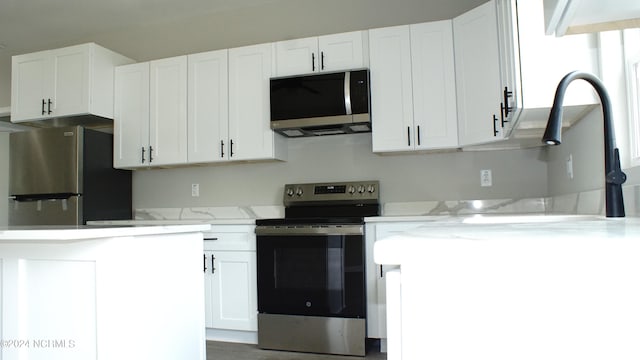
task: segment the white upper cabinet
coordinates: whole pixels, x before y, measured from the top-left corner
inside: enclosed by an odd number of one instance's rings
[[[353,32],[343,33],[283,41],[275,43],[276,53],[276,76],[285,76],[327,71],[335,71],[368,67],[369,58],[368,47],[368,31],[355,31]]]
[[[187,162],[187,56],[181,56],[170,58],[150,61],[150,114],[149,131],[150,135],[149,146],[149,156],[151,165],[166,165],[183,164]]]
[[[501,41],[502,60],[507,61],[507,65],[503,65],[502,88],[508,87],[511,94],[509,105],[512,109],[509,120],[511,121],[505,129],[506,136],[511,136],[509,126],[513,127],[518,137],[533,137],[535,141],[539,140],[546,125],[558,83],[568,73],[577,70],[587,71],[599,76],[600,70],[597,39],[595,34],[582,34],[563,37],[545,36],[544,23],[544,9],[541,1],[498,0],[497,4],[499,23],[503,25],[501,29]],[[570,125],[582,118],[588,111],[596,106],[599,102],[591,86],[585,82],[575,82],[570,85],[564,99],[564,113],[563,122]]]
[[[372,143],[374,152],[412,151],[454,147],[458,146],[452,28],[451,21],[443,21],[375,29],[370,30],[370,53],[372,120]]]
[[[615,0],[611,1],[595,0],[544,0],[544,25],[547,34],[559,36],[583,33],[590,33],[628,28],[635,28],[640,26],[640,2],[636,0]]]
[[[149,162],[148,150],[149,144],[149,103],[150,99],[149,82],[149,62],[120,66],[115,69],[115,94],[114,117],[114,168],[130,168],[144,166],[148,166]]]
[[[228,53],[227,49],[189,55],[188,62],[188,163],[200,163],[224,161],[229,160],[228,111]]]
[[[131,63],[132,60],[92,43],[15,56],[12,59],[12,89],[11,122],[20,122],[70,116],[90,114],[106,118],[113,118],[114,97],[113,92],[115,66]]]
[[[560,38],[545,35],[543,21],[544,11],[542,1],[492,0],[454,19],[455,55],[458,110],[459,138],[461,146],[475,145],[499,141],[509,137],[525,138],[537,143],[546,124],[553,101],[556,87],[564,75],[578,69],[598,74],[599,68],[596,38],[592,35],[586,34]],[[570,124],[578,120],[598,103],[590,86],[585,83],[572,84],[565,98],[565,121]]]
[[[374,152],[399,151],[405,151],[412,150],[413,112],[411,58],[411,43],[409,26],[397,26],[370,30],[370,69],[372,132],[372,148]]]
[[[131,168],[247,160],[286,159],[286,144],[281,136],[276,134],[270,129],[269,80],[274,71],[272,44],[263,44],[227,50],[221,50],[157,60],[144,63],[121,66],[116,69],[116,97],[114,127],[114,165],[118,168]]]
[[[414,124],[415,134],[414,139],[415,149],[426,149],[449,148],[458,146],[458,135],[456,101],[455,74],[452,22],[448,20],[443,21],[410,25],[411,37],[412,70],[413,90]]]
[[[500,120],[501,83],[500,60],[496,6],[496,1],[492,0],[453,19],[453,25],[455,41],[455,65],[456,77],[459,141],[461,146],[485,143],[503,139],[503,135]]]
[[[187,56],[181,56],[143,63],[121,66],[116,69],[116,93],[114,127],[114,168],[128,168],[185,164],[187,160]]]
[[[231,160],[286,159],[286,144],[283,137],[271,130],[270,125],[269,80],[274,72],[273,51],[271,43],[229,49],[229,156]]]

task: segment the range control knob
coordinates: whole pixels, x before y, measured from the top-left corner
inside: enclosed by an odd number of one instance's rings
[[[295,193],[293,188],[287,188],[286,191],[286,195],[290,197],[294,195],[294,193]]]
[[[299,187],[296,190],[296,195],[298,196],[302,196],[303,194],[303,189]]]
[[[349,185],[348,192],[350,194],[354,194],[356,192],[356,188],[355,187],[351,185],[350,187]]]
[[[365,186],[363,185],[359,185],[358,188],[358,193],[364,193],[365,191]]]
[[[370,184],[367,189],[368,192],[370,193],[374,193],[375,191],[375,186],[372,184]]]

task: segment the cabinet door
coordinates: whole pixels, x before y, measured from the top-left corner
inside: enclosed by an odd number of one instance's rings
[[[269,82],[272,72],[272,44],[261,44],[245,47],[229,49],[229,155],[231,160],[245,160],[266,159],[274,157],[274,134],[270,127]]]
[[[373,152],[405,151],[413,149],[413,110],[412,87],[411,52],[410,32],[408,25],[369,30],[371,92],[372,144]]]
[[[149,160],[151,165],[185,164],[187,160],[187,56],[180,56],[150,62],[150,87]]]
[[[214,264],[215,258],[212,251],[204,251],[203,260],[204,284],[205,306],[205,328],[214,328],[214,316],[213,312],[214,306],[214,297],[219,296],[219,294],[215,292],[214,285]],[[217,299],[215,303],[220,302]]]
[[[50,52],[54,66],[54,90],[52,94],[52,115],[57,116],[66,116],[82,114],[89,112],[90,80],[90,58],[91,56],[89,44],[85,44],[53,50]]]
[[[114,131],[114,168],[126,168],[148,166],[149,162],[148,146],[149,136],[149,62],[118,66],[115,71]]]
[[[501,100],[500,104],[501,110],[500,117],[503,136],[508,137],[511,133],[518,117],[522,110],[521,72],[520,53],[516,0],[499,0],[497,4],[498,29],[500,50],[501,54],[500,58],[501,80]],[[527,11],[527,17],[533,16]],[[538,76],[543,75],[539,72]],[[539,56],[537,61],[541,60]]]
[[[228,72],[227,49],[203,53],[188,55],[188,62],[188,141],[188,163],[224,161],[228,159]]]
[[[495,0],[492,0],[458,17],[453,20],[455,43],[455,61],[457,96],[459,136],[460,146],[492,142],[502,139],[502,132],[500,124],[500,96],[501,92],[500,73],[500,64]]]
[[[413,96],[414,134],[413,141],[416,149],[433,149],[457,147],[458,143],[455,78],[452,22],[449,20],[410,25],[411,37]]]
[[[319,71],[320,60],[318,57],[318,37],[304,38],[277,42],[275,45],[276,53],[276,76],[285,76],[310,73]]]
[[[366,59],[369,57],[366,50],[366,39],[367,31],[356,31],[352,32],[322,36],[318,38],[318,47],[320,52],[319,57],[319,71],[334,71],[367,67]]]
[[[52,98],[53,70],[52,59],[48,51],[39,52],[12,57],[11,110],[11,121],[16,122],[39,119],[48,117],[48,100]]]
[[[213,257],[209,264],[213,263],[212,274],[210,278],[210,307],[207,311],[207,320],[211,320],[207,327],[230,330],[257,331],[257,288],[256,265],[256,252],[230,251],[218,251],[216,252],[207,252]]]

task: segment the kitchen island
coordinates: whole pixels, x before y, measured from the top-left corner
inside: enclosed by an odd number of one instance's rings
[[[399,266],[386,273],[388,360],[407,359],[519,359],[640,359],[640,221],[637,217],[613,219],[593,216],[470,216],[472,217],[427,219],[411,230],[376,241],[374,248],[374,261],[379,264]]]
[[[17,359],[205,359],[204,305],[203,274],[202,268],[203,240],[202,232],[209,230],[210,226],[202,224],[168,226],[48,227],[9,228],[0,230],[0,305],[1,309],[0,352],[2,360]]]

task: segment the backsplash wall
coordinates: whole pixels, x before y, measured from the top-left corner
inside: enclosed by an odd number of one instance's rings
[[[459,152],[382,156],[371,153],[371,134],[358,134],[296,139],[288,139],[289,160],[284,162],[250,163],[168,169],[138,170],[134,172],[133,180],[134,208],[166,208],[263,205],[282,205],[282,185],[289,183],[326,181],[379,180],[381,184],[381,202],[400,202],[463,199],[495,199],[543,197],[547,196],[547,169],[542,149],[475,152]],[[493,173],[493,187],[480,187],[480,169],[491,169]],[[191,197],[191,186],[194,182],[200,184],[200,197]]]

